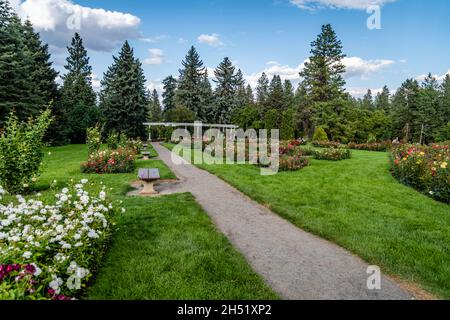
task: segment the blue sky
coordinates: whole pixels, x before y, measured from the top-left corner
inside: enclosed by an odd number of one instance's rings
[[[134,48],[136,56],[142,60],[149,87],[160,89],[160,81],[170,74],[177,76],[181,61],[192,44],[196,46],[206,66],[213,70],[226,55],[244,72],[249,83],[253,85],[261,72],[266,71],[269,75],[280,73],[282,77],[298,82],[298,74],[304,61],[309,56],[310,44],[320,31],[321,24],[331,23],[342,41],[347,58],[345,62],[348,67],[346,78],[348,91],[357,96],[369,88],[376,90],[386,84],[393,91],[407,78],[418,78],[430,72],[441,78],[450,70],[450,19],[446,18],[450,10],[450,1],[444,0],[232,0],[154,0],[150,1],[136,0],[121,1],[117,0],[10,0],[21,16],[30,18],[42,36],[50,45],[58,70],[62,71],[66,45],[75,29],[85,38],[94,71],[96,87],[103,73],[112,62],[112,54],[116,54],[124,40],[128,39]],[[381,30],[368,30],[366,22],[370,15],[366,11],[367,3],[381,4]],[[67,28],[67,18],[77,17],[75,27]]]

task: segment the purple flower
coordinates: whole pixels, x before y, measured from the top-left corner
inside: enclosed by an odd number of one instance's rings
[[[25,266],[25,269],[26,273],[30,274],[34,274],[36,272],[36,268],[33,265],[29,264]]]

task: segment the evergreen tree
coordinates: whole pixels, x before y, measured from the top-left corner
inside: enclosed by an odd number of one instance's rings
[[[390,110],[390,94],[389,90],[387,86],[384,86],[381,93],[378,93],[375,100],[375,104],[376,108],[380,110],[384,110],[385,112],[389,112]]]
[[[237,80],[235,72],[235,68],[227,56],[218,66],[215,71],[216,84],[217,84],[215,92],[216,101],[215,112],[215,118],[217,122],[225,124],[229,123],[231,117],[237,106],[236,91],[237,84]]]
[[[391,114],[393,122],[392,125],[393,132],[392,133],[392,137],[400,137],[403,141],[408,142],[414,137],[416,138],[421,135],[419,131],[417,134],[417,128],[413,128],[414,123],[417,123],[416,117],[419,107],[419,97],[420,87],[417,81],[413,79],[407,79],[397,91],[393,98]]]
[[[440,98],[438,115],[439,127],[437,131],[435,136],[437,141],[446,141],[450,140],[450,75],[446,75],[446,76],[440,88]]]
[[[182,62],[183,69],[179,70],[180,75],[178,84],[177,97],[177,106],[183,106],[194,112],[197,118],[202,113],[201,109],[203,100],[202,93],[202,84],[204,80],[205,69],[198,53],[193,45]]]
[[[342,61],[345,56],[342,52],[342,43],[337,37],[330,24],[322,26],[321,34],[317,38],[311,45],[312,46],[311,55],[303,70],[300,74],[303,80],[303,84],[308,94],[313,102],[327,102],[344,97],[345,88],[344,90],[345,82],[343,75],[345,72],[345,67]]]
[[[86,139],[86,130],[97,122],[98,112],[96,105],[96,95],[92,88],[92,68],[89,63],[89,59],[81,37],[77,32],[71,40],[71,46],[67,48],[69,53],[65,67],[67,73],[62,76],[63,82],[61,90],[61,103],[63,112],[57,115],[56,122],[60,128],[67,127],[69,139],[73,143],[84,143]]]
[[[24,29],[18,17],[13,11],[9,5],[8,1],[0,0],[0,125],[1,127],[8,114],[14,109],[19,120],[24,120],[30,116],[36,115],[43,106],[39,106],[34,103],[32,93],[33,85],[31,75],[33,66],[31,57],[26,47],[26,41],[24,35]]]
[[[166,116],[167,112],[168,112],[176,107],[176,100],[177,80],[172,76],[168,76],[168,77],[164,79],[162,83],[163,85],[163,93],[162,95],[163,101],[162,101],[164,109],[164,117]]]
[[[201,108],[199,109],[199,113],[196,119],[206,122],[211,123],[209,122],[214,122],[215,118],[214,111],[214,93],[211,84],[209,80],[208,72],[205,68],[204,76],[203,74],[203,79],[200,86]]]
[[[266,74],[263,72],[261,76],[258,80],[258,82],[256,90],[256,101],[261,117],[264,115],[267,108],[269,92],[269,80]]]
[[[141,63],[138,59],[135,59],[133,50],[126,40],[123,46],[118,57],[113,57],[114,62],[105,75],[102,85],[101,102],[100,106],[104,117],[105,125],[105,132],[108,133],[115,131],[119,133],[123,133],[132,138],[144,138],[146,130],[143,124],[147,118],[147,103],[145,87],[146,82]]]
[[[422,84],[418,99],[418,107],[414,114],[413,128],[414,132],[413,138],[417,142],[424,142],[429,143],[434,141],[439,127],[442,123],[439,119],[439,105],[440,99],[439,84],[436,78],[431,75],[431,72],[425,79]]]
[[[250,84],[248,84],[246,88],[246,97],[247,105],[254,105],[255,101],[254,94],[253,95],[253,90]]]
[[[366,109],[373,109],[374,107],[374,103],[373,99],[372,92],[369,88],[366,94],[361,102],[362,107]]]
[[[270,107],[270,109],[274,109],[281,110],[284,108],[284,92],[283,85],[281,79],[279,75],[274,75],[271,81],[269,88],[269,94],[267,102]]]
[[[287,79],[284,81],[283,92],[283,98],[284,108],[290,108],[293,106],[294,102],[294,88],[291,81]]]
[[[152,122],[160,122],[162,119],[162,111],[161,104],[159,98],[158,92],[154,89],[150,95],[149,93],[149,120]]]
[[[249,98],[247,94],[247,90],[245,84],[245,82],[242,71],[239,69],[236,75],[236,94],[237,104],[238,108],[242,108],[249,105],[250,103]]]

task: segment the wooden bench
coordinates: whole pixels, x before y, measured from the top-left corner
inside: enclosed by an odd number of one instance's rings
[[[149,168],[142,168],[144,169],[139,169],[138,175],[139,179],[143,182],[144,189],[139,193],[142,195],[150,195],[157,194],[157,193],[154,189],[154,182],[159,180],[160,176],[159,169]]]

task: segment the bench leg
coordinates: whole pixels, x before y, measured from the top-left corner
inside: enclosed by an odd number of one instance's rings
[[[143,156],[143,160],[149,160],[149,157],[147,156]]]
[[[152,195],[159,194],[155,191],[154,187],[154,183],[152,182],[143,182],[144,189],[140,192],[140,195]]]

